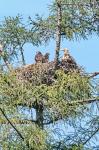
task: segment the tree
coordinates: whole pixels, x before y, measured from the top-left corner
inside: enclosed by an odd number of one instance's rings
[[[61,62],[59,59],[59,53],[61,41],[61,37],[64,36],[69,39],[73,39],[73,36],[86,38],[88,33],[90,34],[97,29],[96,22],[90,19],[93,15],[92,10],[84,9],[87,7],[92,9],[92,5],[88,2],[84,1],[83,6],[81,1],[64,1],[55,1],[55,2],[52,8],[52,14],[48,18],[43,20],[41,17],[37,16],[37,21],[33,21],[30,17],[30,22],[32,27],[28,29],[28,41],[31,42],[36,41],[41,43],[49,41],[51,37],[56,39],[56,56],[55,54],[56,65],[52,62],[40,64],[33,64],[26,68],[17,69],[9,73],[2,71],[0,73],[0,110],[1,116],[0,120],[1,126],[0,134],[1,136],[0,143],[3,149],[13,149],[50,150],[63,150],[78,150],[86,148],[86,144],[90,141],[99,130],[98,121],[99,118],[97,113],[92,111],[91,108],[92,104],[96,105],[95,108],[98,112],[98,104],[99,96],[97,95],[99,92],[99,84],[98,79],[95,83],[93,79],[98,73],[92,74],[91,76],[87,74],[81,69],[80,70],[76,69],[70,70],[66,72],[60,67]],[[57,124],[62,124],[63,128],[57,127]],[[68,126],[72,127],[70,132],[67,130]],[[11,43],[14,44],[14,39]],[[89,17],[91,11],[92,15]],[[68,9],[64,7],[66,5]],[[21,41],[23,38],[21,35]],[[65,124],[67,127],[66,129]]]
[[[45,43],[50,41],[51,37],[53,39],[55,39],[56,43],[55,50],[55,54],[56,66],[59,62],[59,51],[61,47],[61,39],[65,38],[70,40],[77,39],[81,39],[81,38],[85,39],[94,32],[99,33],[98,23],[99,19],[98,12],[99,4],[98,6],[98,1],[90,1],[83,0],[85,1],[74,0],[76,1],[70,0],[55,0],[55,1],[50,7],[50,13],[48,17],[47,18],[43,18],[38,15],[35,21],[30,18],[30,22],[32,25],[33,26],[31,30],[32,32],[36,32],[39,36],[37,36],[41,39],[42,43],[44,41]]]
[[[11,17],[5,18],[5,21],[3,23],[0,28],[1,34],[1,41],[3,45],[4,49],[8,49],[9,47],[10,54],[11,52],[13,56],[14,55],[16,54],[17,56],[17,52],[16,49],[19,49],[21,54],[23,64],[25,64],[25,61],[23,53],[23,46],[26,42],[27,40],[27,36],[26,32],[27,32],[25,28],[22,24],[20,16],[16,16],[16,18]]]
[[[8,75],[2,73],[0,77],[0,90],[1,88],[0,94],[2,91],[1,98],[1,104],[2,108],[0,109],[1,113],[1,118],[0,122],[2,123],[2,128],[1,133],[4,133],[6,130],[7,136],[5,133],[2,138],[1,143],[4,149],[9,148],[7,147],[14,149],[15,145],[18,149],[18,146],[23,148],[23,149],[27,148],[36,149],[54,149],[54,147],[59,147],[62,149],[61,147],[66,147],[65,139],[66,137],[65,136],[59,144],[57,140],[56,139],[56,144],[50,141],[52,137],[50,137],[52,133],[48,133],[48,132],[49,131],[45,129],[51,124],[55,124],[55,122],[59,121],[64,120],[64,122],[70,118],[76,118],[77,115],[82,112],[84,101],[80,99],[87,99],[92,96],[91,95],[92,89],[91,91],[90,86],[89,79],[86,77],[81,77],[78,73],[74,72],[68,74],[64,74],[64,72],[60,70],[59,69],[56,73],[57,77],[56,82],[55,82],[51,85],[44,84],[40,84],[42,80],[42,74],[45,75],[45,69],[43,74],[43,71],[40,77],[40,74],[38,74],[38,78],[36,72],[32,80],[33,81],[34,81],[36,77],[37,79],[34,85],[34,83],[27,82],[23,82],[23,83],[16,79],[15,75],[12,74]],[[6,127],[4,124],[8,122],[10,126]],[[12,132],[10,132],[9,128],[13,128]],[[46,140],[43,140],[47,138],[47,142],[48,143],[44,143]],[[36,116],[33,114],[35,109],[36,115]],[[13,138],[13,142],[11,142],[12,137]],[[85,103],[90,101],[86,100]],[[20,140],[16,140],[20,138]],[[80,108],[81,110],[77,109]],[[81,105],[80,107],[78,106]],[[35,119],[33,118],[36,117]]]
[[[40,44],[40,42],[35,34],[36,33],[30,33],[30,26],[26,24],[24,24],[23,19],[19,14],[18,16],[14,17],[5,17],[5,18],[1,25],[0,26],[0,41],[2,45],[2,48],[4,52],[3,53],[5,54],[1,55],[1,57],[2,59],[2,56],[7,58],[5,59],[11,63],[11,59],[12,60],[17,58],[20,62],[20,57],[21,55],[21,60],[23,65],[27,64],[26,63],[25,61],[24,50],[24,45],[27,43],[31,43],[31,35],[32,37],[32,44],[38,46],[36,45]]]

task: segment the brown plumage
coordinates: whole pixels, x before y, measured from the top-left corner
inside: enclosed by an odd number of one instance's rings
[[[39,51],[38,51],[35,56],[35,62],[38,63],[42,63],[43,61],[43,54]]]
[[[47,53],[44,55],[39,51],[38,51],[35,56],[35,62],[38,63],[48,63],[49,61],[49,53]]]
[[[46,53],[43,57],[43,63],[48,63],[49,61],[49,53]]]

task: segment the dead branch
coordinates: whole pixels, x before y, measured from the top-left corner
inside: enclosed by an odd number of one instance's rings
[[[92,78],[98,75],[99,75],[99,72],[95,72],[93,73],[88,77],[91,78]]]

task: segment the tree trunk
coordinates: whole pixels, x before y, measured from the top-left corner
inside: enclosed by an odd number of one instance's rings
[[[43,130],[43,106],[39,104],[36,109],[36,121],[38,126]]]
[[[3,58],[3,60],[5,64],[9,71],[13,70],[12,69],[11,65],[8,61]]]
[[[22,60],[23,65],[27,64],[25,62],[25,60],[23,50],[23,48],[21,46],[20,49]]]
[[[61,42],[61,23],[62,15],[61,8],[61,4],[60,0],[57,0],[57,22],[56,35],[56,46],[55,53],[55,57],[56,69],[58,67],[59,61],[59,54]]]

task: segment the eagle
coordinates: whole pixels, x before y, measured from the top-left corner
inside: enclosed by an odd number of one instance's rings
[[[35,56],[35,62],[38,63],[48,63],[49,61],[49,53],[47,53],[44,55],[39,51],[38,51]]]
[[[39,51],[38,51],[35,56],[35,62],[38,63],[42,63],[43,61],[43,54]]]
[[[78,66],[75,60],[70,54],[68,49],[66,48],[62,49],[63,52],[64,50],[64,54],[62,58],[61,65],[64,66],[70,70],[71,69],[77,69],[78,67]]]
[[[48,63],[49,61],[49,53],[46,53],[43,57],[43,63]]]

